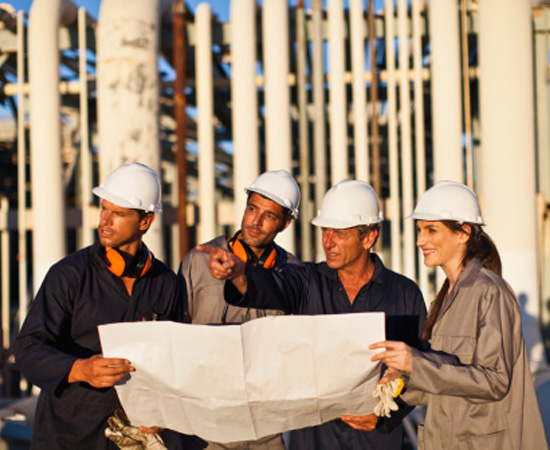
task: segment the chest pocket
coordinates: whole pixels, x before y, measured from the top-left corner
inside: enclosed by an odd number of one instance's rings
[[[437,351],[441,351],[452,354],[458,357],[463,364],[472,364],[476,345],[475,337],[465,336],[433,334],[431,342],[432,348]]]

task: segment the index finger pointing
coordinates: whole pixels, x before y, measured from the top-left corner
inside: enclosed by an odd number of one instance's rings
[[[217,251],[218,249],[215,247],[208,245],[202,245],[202,244],[196,246],[196,249],[201,252],[207,253],[210,255],[211,255]]]

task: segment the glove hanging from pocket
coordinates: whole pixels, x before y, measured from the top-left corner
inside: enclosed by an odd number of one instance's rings
[[[162,450],[166,448],[162,439],[158,434],[152,434],[143,432],[137,427],[132,426],[125,412],[121,409],[117,408],[112,416],[108,418],[109,427],[105,429],[105,436],[116,444],[120,449],[129,450],[140,450],[144,449],[153,450]]]
[[[400,394],[404,386],[403,379],[399,378],[390,382],[382,384],[378,384],[373,393],[373,398],[379,398],[380,400],[374,409],[374,414],[380,417],[390,417],[392,411],[397,411],[399,407],[394,399]]]

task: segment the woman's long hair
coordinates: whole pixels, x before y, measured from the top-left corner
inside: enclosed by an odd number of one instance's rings
[[[466,250],[462,262],[462,267],[465,267],[473,258],[479,258],[483,266],[501,276],[502,268],[500,256],[495,244],[488,234],[477,224],[465,223],[461,223],[454,221],[442,221],[441,223],[455,233],[462,232],[469,234],[469,238],[466,244]],[[444,299],[449,289],[449,281],[446,279],[432,304],[423,330],[422,339],[427,340],[431,338],[433,327],[438,316]],[[467,232],[463,225],[468,225],[471,229],[471,233]]]

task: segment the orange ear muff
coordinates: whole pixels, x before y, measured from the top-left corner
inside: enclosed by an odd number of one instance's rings
[[[232,242],[230,242],[231,249],[236,256],[243,261],[247,263],[254,261],[254,256],[252,251],[248,245],[239,239],[236,239]],[[269,246],[269,247],[265,249],[258,261],[256,264],[265,268],[272,268],[276,262],[277,252],[273,246]]]
[[[240,240],[236,239],[230,243],[231,249],[236,256],[240,259],[246,263],[252,262],[252,257],[249,247]]]
[[[258,263],[259,264],[261,265],[265,268],[271,268],[275,265],[277,254],[277,252],[275,248],[269,249],[269,248],[264,251],[264,252]],[[265,255],[265,260],[264,258]]]
[[[152,254],[144,245],[140,254],[137,258],[126,257],[115,248],[105,248],[105,258],[108,269],[115,275],[119,277],[124,277],[137,278],[146,274],[152,266]]]
[[[144,250],[146,253],[145,261],[141,270],[140,277],[144,276],[152,267],[153,263],[153,258],[151,252],[145,247],[144,246]]]
[[[116,249],[105,247],[105,255],[108,269],[116,276],[121,277],[124,272],[126,265],[124,258]]]

